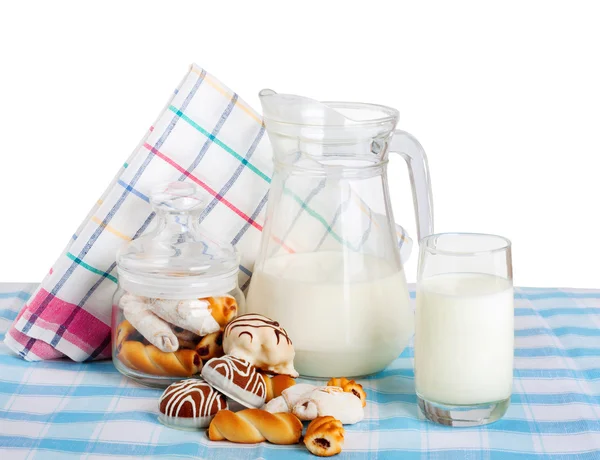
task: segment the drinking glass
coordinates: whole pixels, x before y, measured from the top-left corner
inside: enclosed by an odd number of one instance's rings
[[[415,369],[416,391],[420,409],[429,420],[449,426],[475,426],[493,422],[502,417],[508,408],[512,389],[514,344],[514,299],[512,277],[511,243],[508,239],[495,235],[467,233],[446,233],[427,236],[421,240],[416,301],[415,346]]]

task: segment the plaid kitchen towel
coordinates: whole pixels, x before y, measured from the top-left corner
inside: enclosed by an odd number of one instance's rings
[[[42,360],[67,356],[76,361],[110,357],[111,299],[117,285],[115,255],[120,245],[143,234],[155,218],[149,204],[149,193],[156,184],[177,180],[193,181],[206,193],[207,206],[200,218],[202,225],[235,245],[241,254],[240,286],[247,287],[259,245],[272,171],[272,154],[261,117],[232,91],[203,69],[193,65],[158,118],[85,219],[36,291],[17,317],[5,338],[7,346],[26,360]],[[300,224],[319,228],[324,237],[315,244],[328,240],[354,248],[376,240],[382,216],[375,215],[351,190],[344,194],[346,202],[338,209],[330,209],[326,199],[320,198],[318,190],[289,190]],[[350,219],[366,232],[355,241],[344,241],[340,224]],[[282,246],[287,252],[311,250],[315,248],[297,246],[287,231]],[[410,241],[399,227],[399,243],[404,259],[410,250]]]
[[[366,419],[354,425],[347,425],[343,451],[335,460],[386,459],[413,460],[435,459],[496,460],[561,459],[600,460],[600,290],[515,288],[515,361],[513,393],[507,413],[500,421],[486,426],[469,428],[454,428],[436,425],[424,420],[418,412],[413,374],[413,350],[410,346],[384,371],[360,381],[367,393]],[[111,362],[75,363],[62,360],[38,363],[26,362],[13,355],[0,342],[0,460],[133,459],[264,459],[268,460],[317,459],[301,444],[282,446],[265,443],[245,445],[209,441],[205,433],[173,430],[157,421],[159,390],[146,388],[119,374]],[[0,284],[0,338],[36,285]]]

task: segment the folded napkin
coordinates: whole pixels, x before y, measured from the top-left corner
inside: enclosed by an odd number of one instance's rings
[[[115,255],[123,243],[143,234],[153,222],[154,216],[149,203],[149,192],[158,184],[175,180],[195,182],[206,194],[207,206],[200,219],[203,226],[236,246],[241,254],[240,287],[247,288],[259,246],[272,171],[272,153],[261,117],[231,90],[200,67],[193,65],[153,125],[89,213],[36,291],[19,314],[5,338],[7,346],[26,360],[44,360],[66,356],[76,361],[110,358],[112,297],[117,287]],[[377,237],[379,216],[371,212],[351,190],[347,194],[347,203],[342,210],[331,210],[325,199],[319,200],[319,190],[296,190],[290,205],[296,207],[299,218],[292,224],[318,226],[325,239],[356,248]],[[338,226],[344,217],[364,219],[375,224],[362,226],[370,233],[361,236],[361,241],[341,242]],[[398,227],[402,258],[407,258],[411,245],[403,230]],[[287,250],[310,249],[295,246],[289,230],[283,237]]]

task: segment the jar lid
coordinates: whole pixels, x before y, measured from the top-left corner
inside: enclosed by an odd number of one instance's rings
[[[185,182],[174,182],[156,188],[151,195],[151,204],[156,215],[157,223],[154,230],[124,245],[117,253],[117,266],[120,284],[123,289],[146,297],[183,298],[212,296],[225,293],[237,287],[237,275],[239,264],[239,256],[232,244],[219,241],[204,230],[199,223],[199,219],[205,208],[203,199],[196,184]]]

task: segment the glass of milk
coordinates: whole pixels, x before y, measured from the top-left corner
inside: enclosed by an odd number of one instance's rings
[[[511,243],[508,239],[497,235],[462,233],[432,234],[421,240],[415,316],[415,382],[419,408],[430,421],[453,426],[475,426],[493,422],[503,416],[508,407],[512,389],[514,344],[514,297],[513,293]]]

